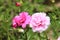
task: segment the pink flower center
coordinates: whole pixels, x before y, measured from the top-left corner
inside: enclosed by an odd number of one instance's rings
[[[40,23],[36,23],[37,25],[37,27],[43,27],[44,26],[43,21],[38,22]]]
[[[41,22],[37,25],[39,26],[43,26],[42,21],[39,21]]]
[[[26,19],[25,16],[21,16],[23,17],[21,18],[20,23],[24,23]]]

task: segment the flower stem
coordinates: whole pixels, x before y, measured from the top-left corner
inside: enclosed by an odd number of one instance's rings
[[[40,40],[41,40],[41,36],[39,32],[38,35]]]

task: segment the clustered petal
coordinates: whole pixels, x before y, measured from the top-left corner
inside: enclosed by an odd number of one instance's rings
[[[20,13],[19,14],[19,15],[14,17],[12,23],[13,21],[13,27],[17,28],[15,27],[20,26],[22,26],[22,28],[26,28],[26,25],[29,24],[31,16],[30,18],[30,14],[29,16],[27,12],[22,12]]]
[[[32,16],[30,23],[30,27],[32,28],[33,32],[40,32],[40,33],[46,30],[50,24],[50,17],[46,16],[46,14],[44,13],[34,13]]]
[[[31,17],[28,13],[29,12],[22,12],[20,13],[18,14],[20,15],[15,16],[12,21],[14,23],[12,23],[14,28],[16,28],[18,26],[22,26],[22,28],[26,28],[26,25],[29,24],[33,31],[34,32],[40,32],[40,33],[44,31],[49,27],[50,23],[50,17],[45,15],[47,14],[43,12],[38,13],[34,13]]]

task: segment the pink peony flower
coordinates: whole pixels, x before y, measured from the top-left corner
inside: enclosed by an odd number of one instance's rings
[[[30,27],[32,28],[33,32],[40,32],[40,33],[46,30],[48,27],[50,23],[50,18],[48,16],[47,17],[45,13],[39,12],[41,13],[37,13],[33,14],[30,22]]]
[[[30,15],[29,16],[27,12],[22,12],[18,15],[20,16],[15,16],[13,19],[13,27],[22,26],[22,28],[26,28],[26,25],[29,24],[31,18]]]
[[[60,40],[60,38],[59,36],[57,40]]]

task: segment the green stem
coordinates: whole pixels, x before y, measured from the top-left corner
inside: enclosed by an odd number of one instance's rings
[[[48,40],[48,37],[46,32],[45,31],[46,39],[47,40]]]
[[[39,32],[38,35],[40,40],[41,40],[41,36]]]

